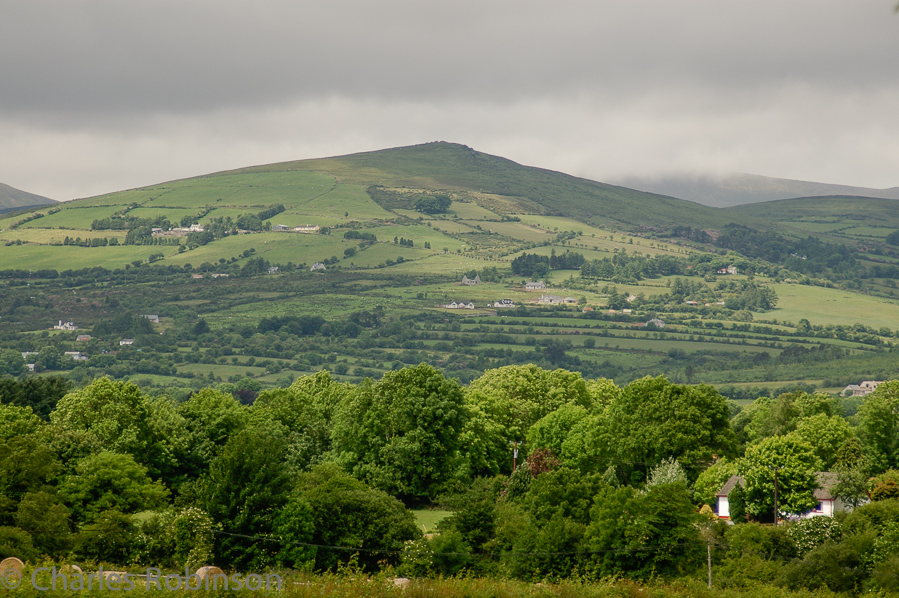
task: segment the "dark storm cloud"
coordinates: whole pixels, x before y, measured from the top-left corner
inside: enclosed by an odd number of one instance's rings
[[[899,150],[899,19],[890,0],[731,0],[412,0],[335,0],[308,2],[277,0],[30,0],[5,3],[0,21],[0,182],[56,198],[67,199],[238,166],[361,151],[441,139],[463,143],[519,161],[598,179],[678,171],[737,171],[855,185],[893,187]]]
[[[7,111],[126,113],[147,111],[202,112],[223,107],[273,104],[334,94],[352,97],[431,100],[478,98],[505,102],[521,96],[556,96],[574,93],[625,94],[640,90],[698,86],[709,91],[747,92],[787,81],[823,85],[869,86],[896,79],[897,23],[881,2],[731,2],[711,1],[599,2],[467,1],[439,2],[406,1],[250,2],[162,0],[149,2],[59,0],[15,3],[0,21],[0,80],[5,81],[0,107]]]

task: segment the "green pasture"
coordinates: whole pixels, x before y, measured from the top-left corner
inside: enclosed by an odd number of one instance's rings
[[[177,367],[179,372],[188,373],[208,377],[210,372],[217,377],[221,377],[225,379],[236,374],[246,377],[254,377],[265,372],[264,368],[259,367],[235,365],[229,363],[227,364],[179,364]]]
[[[21,225],[19,229],[30,228],[54,228],[90,230],[92,222],[97,219],[107,218],[122,208],[120,206],[88,208],[74,207],[65,209],[66,204],[62,204],[63,209],[56,213],[44,216]]]
[[[887,327],[893,330],[899,329],[899,304],[895,301],[862,295],[844,290],[796,284],[781,283],[772,285],[779,298],[777,308],[765,316],[766,319],[776,318],[797,323],[801,319],[806,318],[813,324],[850,325],[860,323],[874,328]]]
[[[58,207],[69,209],[74,208],[112,206],[114,210],[119,210],[128,205],[134,203],[142,203],[165,192],[164,188],[157,186],[143,188],[119,191],[88,198],[79,199],[69,202],[61,203]]]
[[[462,221],[445,219],[447,220],[440,219],[442,220],[431,220],[433,229],[437,231],[453,234],[464,234],[473,232],[476,230],[473,226]]]
[[[864,226],[856,226],[839,231],[841,234],[849,236],[858,236],[871,238],[884,239],[891,233],[895,231],[895,228],[890,228],[862,225]]]
[[[19,239],[25,242],[47,245],[56,243],[62,244],[67,236],[74,240],[78,236],[83,239],[102,238],[118,238],[122,242],[125,237],[125,231],[100,231],[78,230],[48,229],[30,228],[19,228],[19,229],[0,231],[0,241],[16,240]]]
[[[792,221],[788,224],[795,228],[814,233],[825,233],[837,231],[844,229],[853,224],[853,221],[847,221],[841,220],[836,222],[823,222],[813,221],[809,222],[803,221]]]
[[[416,509],[412,511],[417,525],[425,533],[432,533],[436,531],[439,522],[453,514],[453,511],[422,509]]]
[[[55,269],[60,270],[100,267],[111,269],[121,268],[125,265],[138,260],[146,262],[150,255],[158,253],[175,253],[178,247],[164,246],[131,246],[95,247],[89,248],[74,246],[23,245],[19,246],[0,246],[0,269]]]
[[[175,226],[179,226],[180,220],[185,216],[193,216],[197,211],[196,209],[171,207],[159,207],[153,206],[137,208],[128,211],[127,216],[145,219],[153,219],[162,216],[170,220]]]
[[[426,251],[441,251],[445,248],[454,251],[462,247],[463,243],[425,225],[388,225],[368,228],[361,232],[374,234],[379,241],[393,242],[394,236],[413,240],[415,249],[424,249],[424,243],[428,241],[431,245],[431,249]]]
[[[473,202],[464,202],[456,201],[452,203],[449,211],[457,215],[460,219],[467,220],[500,220],[502,216]]]
[[[169,263],[181,265],[188,262],[197,267],[204,262],[217,263],[220,257],[240,256],[245,250],[255,249],[255,257],[262,257],[272,263],[285,263],[289,261],[297,264],[305,262],[309,264],[329,258],[333,255],[341,257],[346,246],[343,240],[335,236],[268,232],[236,235],[229,236],[180,254],[176,253],[167,259]]]

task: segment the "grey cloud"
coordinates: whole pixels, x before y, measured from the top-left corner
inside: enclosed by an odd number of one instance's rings
[[[332,155],[442,139],[460,142],[525,163],[598,179],[679,171],[736,171],[870,187],[894,187],[899,141],[899,68],[899,22],[891,1],[801,0],[640,0],[449,0],[329,0],[325,2],[222,0],[32,0],[5,5],[0,25],[0,182],[61,200],[250,164]]]
[[[161,0],[153,2],[39,0],[8,7],[0,24],[0,80],[5,81],[0,109],[31,113],[78,112],[89,114],[157,112],[202,112],[212,108],[272,104],[331,95],[424,100],[483,98],[504,102],[532,95],[555,97],[578,93],[613,96],[674,87],[700,87],[706,90],[766,88],[784,81],[867,86],[899,78],[893,63],[899,41],[896,22],[887,3],[739,1],[702,0],[631,2],[585,0],[564,2],[456,0],[443,3],[416,0],[300,2],[281,0],[246,2]]]

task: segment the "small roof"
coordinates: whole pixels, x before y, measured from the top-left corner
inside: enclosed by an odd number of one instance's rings
[[[831,500],[835,498],[831,491],[839,483],[839,474],[835,472],[816,472],[816,481],[818,485],[814,492],[814,498],[817,500]]]
[[[736,486],[739,483],[741,487],[745,487],[745,478],[741,476],[737,475],[732,475],[727,481],[717,494],[717,496],[728,496],[729,494]]]

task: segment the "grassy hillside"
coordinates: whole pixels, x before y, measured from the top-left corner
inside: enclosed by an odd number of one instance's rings
[[[834,286],[828,275],[749,260],[696,235],[690,240],[670,237],[661,230],[679,226],[715,231],[734,221],[754,227],[763,241],[772,233],[798,239],[810,234],[860,247],[867,233],[880,254],[857,253],[866,260],[899,261],[882,241],[895,219],[885,203],[859,203],[853,199],[797,200],[722,210],[531,168],[455,144],[435,143],[371,153],[254,167],[163,183],[6,216],[0,220],[0,347],[34,352],[49,344],[61,351],[85,351],[89,362],[62,364],[62,370],[78,382],[102,374],[138,379],[145,386],[182,388],[249,378],[266,387],[326,367],[341,379],[356,380],[425,360],[466,382],[490,367],[529,362],[627,381],[646,375],[666,374],[676,381],[715,383],[742,399],[760,390],[811,384],[832,390],[861,379],[884,378],[899,369],[891,347],[899,335],[899,309],[889,272],[867,283],[880,299]],[[213,227],[260,214],[271,225],[319,225],[318,234],[235,229],[211,239],[148,237],[128,245],[128,228],[150,228],[146,222]],[[590,263],[616,263],[615,275],[585,276],[576,267],[560,266],[537,276],[512,271],[512,261],[526,253],[548,260],[569,251]],[[317,332],[298,334],[259,328],[270,318],[319,318]],[[162,320],[151,333],[103,327],[129,314],[159,314]],[[415,200],[443,193],[453,200],[445,214],[416,212]],[[649,271],[637,275],[625,265],[652,261],[679,264],[677,274]],[[780,301],[763,308],[747,307],[746,298],[771,291]],[[535,302],[544,293],[573,298],[576,304],[545,306]],[[49,332],[58,319],[75,320],[79,332]],[[477,271],[485,282],[479,287],[462,286],[459,279]],[[548,282],[546,291],[526,291],[524,281],[537,278]],[[450,301],[475,302],[475,310],[446,310]],[[509,311],[494,306],[499,299],[512,299],[518,307]],[[120,349],[119,339],[136,336],[135,349]],[[740,274],[719,276],[720,269],[737,263]],[[657,316],[667,323],[663,330],[644,325]],[[75,340],[81,330],[94,335],[89,343]],[[310,272],[315,262],[327,262],[326,272]]]
[[[728,208],[726,212],[732,214],[735,220],[746,217],[774,222],[791,228],[796,232],[812,235],[821,235],[855,241],[883,241],[888,234],[899,229],[899,203],[893,199],[847,196],[829,196],[825,197],[808,197],[765,202]]]
[[[586,222],[635,229],[642,227],[667,227],[673,223],[692,222],[693,226],[716,227],[730,222],[729,217],[717,210],[691,202],[597,182],[543,169],[524,166],[507,159],[479,152],[464,145],[442,142],[426,144],[332,158],[285,163],[244,169],[248,173],[306,170],[326,172],[346,182],[426,189],[459,190],[532,201],[553,213],[572,217]]]

